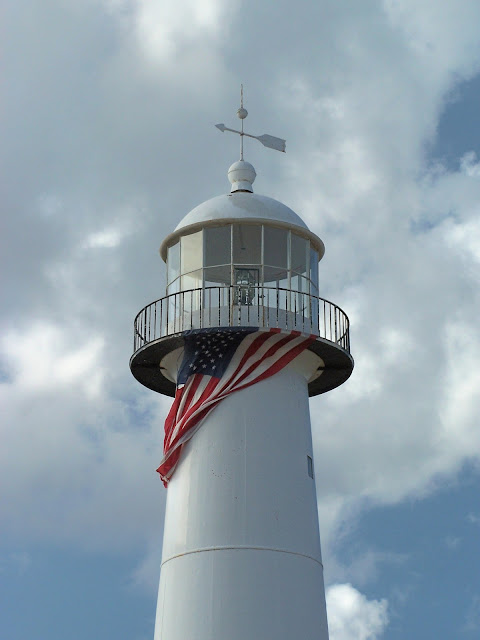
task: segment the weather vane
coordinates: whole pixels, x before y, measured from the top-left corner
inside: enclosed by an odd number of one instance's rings
[[[222,133],[226,131],[232,132],[240,135],[240,160],[243,160],[243,138],[245,136],[259,140],[265,147],[277,150],[282,152],[286,152],[286,140],[266,134],[258,136],[253,135],[244,132],[244,120],[247,116],[248,112],[243,105],[243,83],[241,86],[241,105],[236,114],[241,121],[241,129],[240,131],[226,127],[223,123],[217,124],[215,125]]]

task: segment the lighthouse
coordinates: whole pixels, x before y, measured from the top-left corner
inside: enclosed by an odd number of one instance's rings
[[[284,151],[285,141],[269,135],[255,136],[245,133],[242,125],[247,113],[242,104],[237,113],[241,121],[241,131],[218,125],[218,129],[240,134],[241,158],[228,169],[230,192],[202,203],[187,214],[159,248],[167,269],[167,295],[141,309],[134,321],[134,351],[129,364],[136,379],[150,389],[174,398],[165,423],[164,457],[158,469],[167,492],[162,558],[154,640],[328,640],[328,633],[308,397],[327,392],[345,382],[353,370],[347,316],[337,305],[319,296],[318,264],[324,254],[324,244],[292,209],[274,199],[254,193],[255,168],[243,158],[243,137],[257,138],[264,146]]]

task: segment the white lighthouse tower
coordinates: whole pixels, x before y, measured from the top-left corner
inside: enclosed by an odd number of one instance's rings
[[[350,375],[354,365],[350,355],[348,318],[340,308],[318,296],[318,263],[324,253],[324,244],[294,212],[279,201],[252,193],[255,171],[243,157],[228,170],[231,192],[204,202],[188,213],[162,244],[160,252],[167,265],[167,295],[145,307],[135,318],[135,343],[130,365],[135,379],[154,391],[176,397],[166,424],[166,454],[159,471],[168,485],[162,561],[154,640],[328,640],[308,398],[340,386]],[[282,150],[283,141],[270,136],[258,137],[264,145]],[[237,112],[242,121],[241,141],[246,110]]]

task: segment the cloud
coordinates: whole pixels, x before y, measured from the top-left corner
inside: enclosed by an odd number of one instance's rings
[[[459,545],[461,544],[462,540],[460,537],[448,536],[444,539],[444,543],[447,548],[448,549],[452,551],[458,549]]]
[[[2,490],[12,535],[102,546],[144,543],[148,527],[159,527],[164,496],[155,477],[168,401],[138,387],[128,371],[134,314],[164,292],[164,269],[157,246],[191,207],[228,189],[225,172],[237,153],[237,143],[215,132],[213,122],[235,118],[240,82],[244,81],[249,129],[288,138],[287,156],[248,144],[247,151],[258,171],[256,189],[290,204],[326,242],[326,255],[320,266],[321,295],[341,305],[350,316],[356,369],[345,387],[311,402],[319,507],[324,547],[333,549],[337,532],[354,525],[359,510],[428,493],[478,451],[477,367],[480,345],[478,329],[479,225],[480,182],[477,157],[467,148],[455,170],[427,159],[440,116],[459,84],[479,71],[478,3],[446,1],[439,10],[427,1],[370,3],[297,3],[293,22],[290,2],[279,0],[271,12],[260,3],[110,1],[78,3],[32,1],[30,13],[13,3],[6,14],[5,45],[7,53],[4,131],[5,181],[3,251],[6,301],[0,315],[4,382],[1,388],[8,455],[3,466]]]
[[[384,3],[391,42],[382,44],[382,56],[374,55],[380,39],[366,40],[369,29],[383,39],[388,29],[379,17],[370,26],[360,19],[354,41],[362,40],[361,56],[350,60],[349,82],[335,74],[343,55],[332,49],[332,70],[326,69],[321,80],[305,73],[282,79],[277,93],[289,90],[286,107],[302,124],[301,152],[290,160],[289,203],[308,220],[310,227],[326,240],[326,256],[320,264],[321,295],[340,304],[349,314],[355,371],[344,387],[311,403],[320,516],[325,544],[334,539],[337,525],[371,503],[393,503],[412,495],[420,496],[434,490],[446,475],[454,473],[479,450],[476,392],[480,383],[473,363],[478,360],[479,330],[472,321],[480,302],[478,292],[478,202],[480,195],[475,156],[467,150],[456,171],[425,162],[425,149],[432,137],[446,97],[461,77],[468,78],[479,69],[470,52],[478,48],[478,37],[468,29],[469,46],[458,41],[443,21],[427,19],[431,12],[424,3],[405,13],[398,3]],[[447,57],[431,55],[447,38],[452,49]],[[372,82],[361,71],[367,57],[371,62]],[[477,10],[470,4],[457,20],[463,20]],[[386,81],[394,68],[395,82]],[[456,12],[449,3],[445,13]]]
[[[29,328],[28,332],[11,330],[2,339],[0,347],[8,369],[14,378],[18,393],[31,392],[53,392],[61,393],[64,387],[78,386],[91,400],[98,397],[102,389],[103,368],[101,361],[101,354],[104,344],[101,337],[92,336],[83,344],[78,346],[75,340],[68,341],[65,330],[56,325],[38,324]]]
[[[116,550],[128,548],[149,536],[150,527],[158,530],[162,511],[151,506],[158,502],[162,505],[165,496],[155,470],[161,455],[161,436],[150,425],[150,420],[160,432],[165,405],[147,394],[134,398],[128,388],[115,382],[115,374],[106,379],[106,342],[102,335],[89,335],[76,326],[39,324],[7,333],[1,343],[1,355],[9,377],[0,384],[0,397],[3,409],[1,429],[2,449],[0,455],[0,502],[5,521],[4,538],[18,541],[67,541],[83,548]],[[131,505],[127,516],[125,504]]]
[[[230,4],[229,8],[219,0],[164,0],[160,2],[155,2],[151,0],[138,0],[134,6],[135,14],[133,18],[135,25],[139,44],[144,50],[146,54],[157,60],[168,62],[172,57],[180,55],[185,48],[204,39],[211,43],[221,37],[226,37],[225,29],[227,17],[235,8],[236,2]]]
[[[475,525],[480,525],[480,515],[470,512],[467,516],[467,522],[468,522]]]
[[[349,527],[342,527],[340,531],[336,531],[337,537],[333,549],[330,539],[325,540],[330,544],[325,545],[324,561],[326,582],[331,584],[350,580],[358,586],[363,587],[374,584],[387,568],[403,566],[408,559],[408,555],[371,549],[362,549],[360,545],[354,543],[355,538],[352,536],[348,538],[348,545],[344,544],[348,534],[354,533],[355,519],[353,515],[349,520]],[[338,549],[343,542],[343,547],[348,546],[348,551],[342,554],[342,563],[338,562],[337,555]]]
[[[107,229],[91,234],[86,240],[84,246],[86,248],[113,248],[118,246],[121,242],[123,233],[119,229],[111,228],[112,229]]]
[[[87,234],[80,246],[81,249],[116,249],[131,235],[135,233],[134,222],[138,214],[138,208],[141,208],[139,204],[136,206],[124,206],[122,211],[116,211],[115,219],[107,226],[99,230],[92,231]]]
[[[480,630],[480,595],[476,594],[472,596],[472,597],[466,612],[465,617],[465,622],[462,631],[468,633],[474,633]]]
[[[369,600],[350,584],[338,584],[328,587],[326,594],[329,632],[331,640],[375,640],[381,637],[388,624],[388,603],[385,599],[379,600]]]
[[[158,590],[160,571],[162,556],[162,542],[157,535],[148,542],[147,551],[132,573],[131,578],[131,584],[132,588],[137,588],[151,595],[156,596]]]
[[[7,574],[9,581],[13,575],[16,577],[22,577],[29,570],[32,561],[29,553],[25,551],[16,551],[10,553],[4,557],[0,557],[0,574]]]
[[[478,7],[473,0],[469,0],[463,4],[461,10],[457,11],[454,2],[444,2],[438,12],[428,1],[416,2],[409,0],[400,3],[395,0],[384,0],[383,5],[386,13],[392,25],[403,33],[406,42],[416,57],[431,67],[441,70],[448,69],[470,73],[476,64],[475,53],[479,49],[478,36],[471,22],[478,17]],[[462,38],[458,38],[456,29],[460,24],[464,30]]]

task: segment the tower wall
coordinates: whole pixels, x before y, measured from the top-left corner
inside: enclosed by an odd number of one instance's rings
[[[162,564],[155,633],[155,640],[292,640],[327,640],[328,636],[315,485],[308,459],[313,457],[308,399],[307,380],[317,365],[311,353],[304,353],[286,368],[272,377],[227,397],[207,417],[199,430],[183,449],[181,459],[168,488]]]

